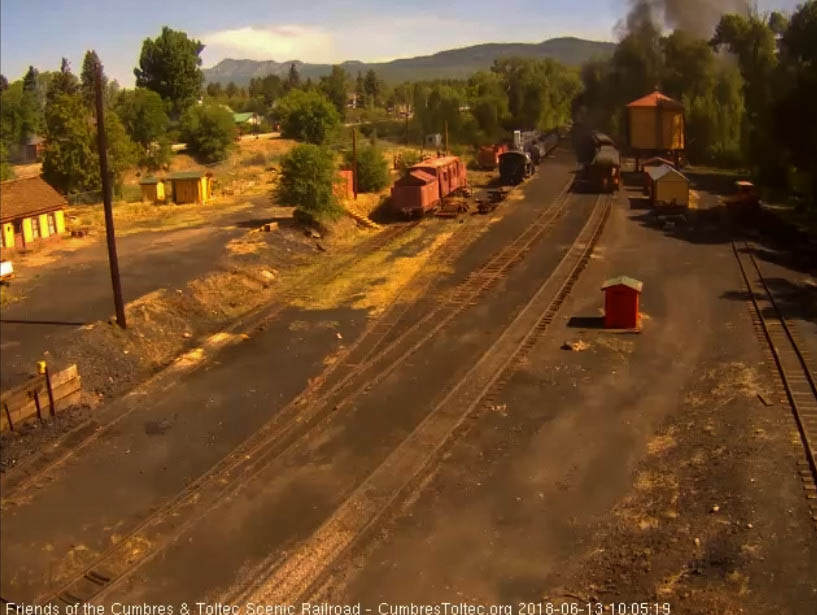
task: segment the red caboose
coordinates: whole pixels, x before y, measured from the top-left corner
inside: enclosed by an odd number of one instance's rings
[[[414,216],[421,215],[437,207],[443,199],[460,189],[467,187],[467,179],[465,166],[457,156],[446,156],[437,158],[429,158],[411,167],[406,175],[395,183],[391,192],[392,206],[396,212],[408,216]]]
[[[604,323],[606,329],[636,329],[639,325],[639,297],[643,288],[643,283],[627,276],[621,276],[608,280],[602,285],[602,289],[605,293],[605,310]]]

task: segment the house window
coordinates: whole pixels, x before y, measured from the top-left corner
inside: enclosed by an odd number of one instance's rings
[[[39,218],[40,217],[36,216],[31,217],[32,238],[35,239],[39,238],[41,236],[39,222]]]
[[[48,225],[49,235],[53,235],[56,234],[56,227],[55,214],[51,213],[47,215]]]

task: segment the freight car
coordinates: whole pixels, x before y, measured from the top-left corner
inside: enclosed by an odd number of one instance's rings
[[[495,145],[483,146],[480,147],[477,154],[477,163],[480,168],[485,169],[493,169],[497,168],[499,160],[499,156],[508,150],[508,146],[504,144]]]
[[[618,151],[613,145],[605,144],[598,148],[592,160],[585,168],[585,177],[589,184],[591,190],[602,192],[612,192],[619,189],[620,185],[620,156]]]
[[[467,178],[465,166],[457,156],[445,156],[436,158],[430,158],[422,161],[409,168],[405,176],[396,182],[391,191],[391,202],[393,210],[401,215],[409,217],[422,215],[438,207],[443,199],[467,187]]]
[[[533,164],[530,156],[525,152],[516,150],[512,150],[502,154],[499,158],[499,170],[501,182],[506,185],[520,183],[526,178],[533,174],[534,170]]]

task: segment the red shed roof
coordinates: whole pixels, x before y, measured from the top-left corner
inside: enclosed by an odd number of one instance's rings
[[[65,198],[39,176],[35,176],[7,181],[0,184],[0,219],[4,222],[23,217],[50,212],[64,207],[68,204]]]
[[[679,102],[663,94],[656,89],[654,92],[629,103],[626,107],[658,107],[658,106],[683,109],[683,105]]]
[[[634,290],[639,293],[642,292],[643,286],[642,282],[628,276],[619,276],[605,281],[601,288],[603,290],[617,286],[625,286]]]

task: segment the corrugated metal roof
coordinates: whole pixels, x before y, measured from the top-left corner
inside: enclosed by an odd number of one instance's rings
[[[681,172],[668,165],[659,165],[661,166],[650,167],[646,169],[646,173],[650,176],[653,181],[657,181],[669,175],[687,182],[689,181]]]
[[[635,107],[657,107],[659,106],[683,110],[683,105],[679,102],[666,96],[657,90],[649,94],[634,101],[633,101],[626,106],[630,108]]]
[[[252,112],[244,112],[242,113],[233,113],[233,118],[235,123],[243,123],[248,121],[255,117],[256,114]]]
[[[171,173],[166,177],[171,180],[188,179],[195,179],[200,178],[209,173],[203,170],[191,170],[189,171],[184,171]]]
[[[67,205],[66,199],[39,176],[22,178],[0,183],[0,220],[6,221],[59,209]]]
[[[603,290],[613,287],[622,285],[631,288],[640,293],[643,289],[643,282],[630,277],[622,275],[608,280],[604,282],[601,288]]]

